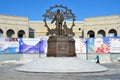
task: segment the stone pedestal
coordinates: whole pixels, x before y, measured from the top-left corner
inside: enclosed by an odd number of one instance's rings
[[[48,52],[47,56],[50,57],[71,57],[76,56],[75,51],[75,43],[74,39],[67,37],[49,37],[48,42]]]

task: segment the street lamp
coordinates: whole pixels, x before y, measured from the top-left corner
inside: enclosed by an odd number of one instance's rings
[[[86,60],[88,60],[88,41],[87,40],[85,41],[86,45]]]

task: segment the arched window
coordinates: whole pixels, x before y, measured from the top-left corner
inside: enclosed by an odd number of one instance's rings
[[[89,38],[94,38],[95,36],[95,35],[94,31],[90,30],[90,32],[89,30],[87,34]]]
[[[18,36],[19,38],[23,38],[25,34],[25,31],[21,30],[19,31],[18,32]]]
[[[8,30],[7,31],[7,37],[14,37],[15,33],[14,30],[10,29]]]
[[[108,30],[110,31],[108,32],[110,37],[118,36],[117,35],[117,31],[114,29],[110,29],[112,30]]]
[[[105,37],[106,35],[106,34],[104,30],[99,30],[97,34],[97,37]]]
[[[4,30],[0,29],[0,37],[4,36],[3,35],[3,31]]]

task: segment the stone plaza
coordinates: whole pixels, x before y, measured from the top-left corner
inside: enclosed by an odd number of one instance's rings
[[[23,72],[19,72],[14,70],[15,68],[20,66],[24,64],[23,63],[13,62],[0,62],[0,80],[119,80],[120,78],[120,64],[119,62],[115,63],[108,63],[100,64],[108,68],[109,70],[104,72],[86,73],[35,73]]]

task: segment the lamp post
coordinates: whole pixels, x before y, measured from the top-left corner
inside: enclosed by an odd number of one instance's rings
[[[85,41],[86,45],[86,60],[88,60],[88,41],[87,40]]]

